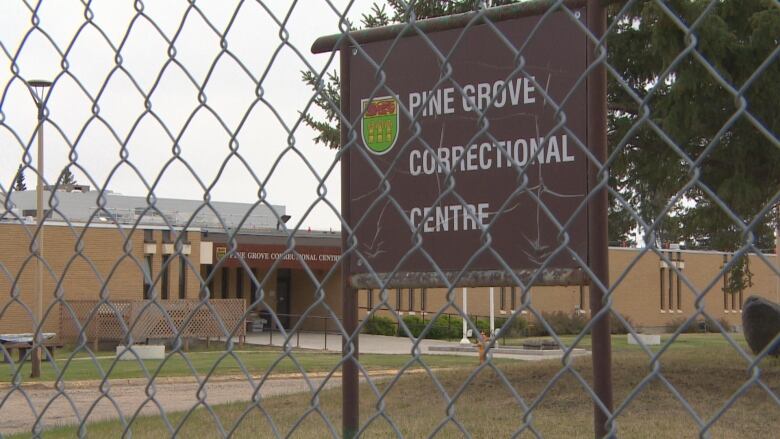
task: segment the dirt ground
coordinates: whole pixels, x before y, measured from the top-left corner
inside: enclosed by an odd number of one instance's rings
[[[161,409],[168,413],[176,411],[188,410],[198,404],[198,384],[191,380],[159,383],[149,390],[144,381],[113,383],[108,393],[111,398],[101,397],[98,382],[76,384],[65,387],[69,400],[59,394],[57,389],[40,386],[24,388],[27,398],[20,392],[7,388],[0,389],[0,431],[4,434],[23,432],[31,432],[36,421],[36,413],[40,414],[45,409],[42,419],[44,429],[59,425],[76,424],[86,418],[88,422],[119,418],[119,412],[127,419],[131,417],[140,409],[140,413],[146,415],[159,414]],[[245,379],[221,379],[207,384],[205,388],[205,402],[212,405],[236,401],[250,401],[254,390]],[[302,378],[275,378],[265,381],[260,390],[261,397],[306,392],[310,389]],[[340,377],[335,377],[328,381],[326,389],[340,384]],[[322,378],[311,379],[312,385],[320,386]],[[154,402],[148,397],[154,394]],[[30,402],[35,410],[30,407]]]

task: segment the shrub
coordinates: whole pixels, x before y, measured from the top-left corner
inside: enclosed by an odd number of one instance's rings
[[[588,319],[583,315],[576,313],[567,314],[561,311],[556,311],[549,313],[542,313],[543,318],[556,334],[561,335],[575,335],[580,333],[584,328],[588,321]],[[536,335],[540,336],[549,335],[545,328],[540,324],[536,324]]]
[[[418,337],[429,324],[430,328],[426,334],[425,339],[434,339],[445,340],[460,339],[462,335],[462,317],[442,315],[433,321],[424,319],[417,315],[408,315],[403,317],[403,321],[413,337]],[[364,326],[363,333],[370,334],[406,337],[407,333],[402,330],[398,332],[395,320],[387,317],[373,316]],[[518,316],[512,323],[512,326],[505,335],[509,337],[524,335],[529,322]],[[481,318],[477,319],[471,318],[479,331],[489,332],[490,324],[489,319]],[[495,326],[497,330],[507,323],[508,318],[495,318]]]
[[[414,316],[408,316],[403,319],[409,325],[410,331],[415,337],[419,337],[425,327],[430,325],[430,329],[426,334],[425,338],[430,339],[441,339],[439,340],[461,338],[462,334],[462,319],[455,316],[450,316],[442,315],[432,321],[428,320],[423,321],[420,317]]]
[[[363,333],[368,334],[392,336],[396,334],[396,322],[392,318],[377,316],[372,316],[366,323],[363,328]]]
[[[626,326],[624,326],[620,320],[612,313],[610,313],[610,332],[613,334],[628,334],[629,332]],[[623,319],[627,322],[630,327],[637,331],[637,328],[634,324],[630,317],[626,315],[622,315]]]
[[[666,332],[672,333],[676,331],[679,326],[686,325],[680,333],[719,333],[720,331],[714,320],[707,318],[699,318],[686,324],[686,318],[679,318],[671,321],[665,327]],[[733,325],[724,318],[721,318],[716,321],[726,330],[729,331],[733,331]]]
[[[450,316],[449,321],[447,316],[442,315],[434,321],[433,325],[426,338],[435,339],[458,339],[462,337],[462,318]]]
[[[415,316],[407,316],[403,317],[403,321],[408,328],[412,336],[417,337],[421,334],[426,325],[426,323],[421,317]],[[406,337],[407,333],[399,326],[398,331],[396,335],[400,337]]]
[[[502,334],[502,336],[511,337],[518,337],[526,335],[526,332],[528,327],[528,323],[523,317],[517,316],[512,322],[510,327]],[[496,318],[495,322],[496,330],[499,330],[508,324],[509,318]]]
[[[735,330],[734,325],[731,324],[728,320],[723,317],[722,316],[719,320],[718,318],[718,323],[725,329],[729,332],[734,332]]]
[[[684,326],[680,333],[700,333],[705,332],[705,326],[704,321],[700,320],[694,320],[686,323],[686,319],[681,317],[673,320],[668,323],[665,328],[666,332],[671,333],[676,332],[679,327]]]
[[[717,324],[711,318],[705,318],[703,326],[703,332],[708,332],[719,333],[720,331],[717,325],[720,324],[723,329],[728,332],[733,332],[733,326],[728,320],[722,317],[717,320]]]

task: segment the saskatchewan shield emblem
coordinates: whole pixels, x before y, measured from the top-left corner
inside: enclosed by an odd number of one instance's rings
[[[365,145],[370,152],[377,155],[383,155],[390,151],[398,138],[399,117],[398,102],[396,97],[389,96],[370,99],[361,99],[361,106],[364,113],[362,124],[362,137]]]

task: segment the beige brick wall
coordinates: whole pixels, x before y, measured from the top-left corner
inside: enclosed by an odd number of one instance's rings
[[[143,292],[144,234],[141,229],[127,237],[114,226],[84,228],[48,225],[44,237],[44,255],[47,265],[44,283],[44,306],[49,307],[58,287],[66,299],[97,299],[101,293],[115,300],[141,300]],[[695,309],[693,290],[705,292],[702,302],[708,313],[716,319],[723,318],[733,325],[741,324],[740,303],[731,304],[732,297],[724,304],[722,268],[723,253],[683,251],[679,253],[684,263],[680,284],[678,313],[677,294],[674,290],[671,310],[668,295],[668,270],[664,274],[664,308],[661,307],[661,260],[656,254],[635,249],[610,249],[610,285],[615,309],[643,328],[659,330],[673,321],[688,317]],[[4,306],[0,319],[0,332],[27,332],[32,330],[30,315],[35,309],[35,260],[30,254],[32,228],[14,224],[0,224],[0,306]],[[588,287],[570,286],[566,287],[534,287],[526,294],[531,307],[539,312],[588,310]],[[778,278],[768,264],[777,264],[774,254],[765,257],[750,256],[750,268],[753,274],[753,286],[734,299],[736,303],[754,293],[779,302]],[[290,314],[302,315],[314,300],[315,284],[302,270],[293,270],[291,281]],[[187,234],[192,249],[187,259],[192,265],[186,272],[186,298],[197,298],[206,270],[200,263],[200,232],[192,231]],[[445,289],[428,289],[425,311],[421,307],[421,293],[419,289],[414,292],[414,303],[410,308],[406,289],[402,293],[402,313],[432,313],[441,309],[449,313],[456,313],[456,309],[446,306]],[[489,288],[469,288],[468,314],[485,316],[489,314]],[[341,314],[342,299],[340,273],[336,273],[324,283],[326,302],[337,315]],[[212,284],[213,298],[236,297],[236,268],[230,267],[226,293],[223,297],[222,269],[217,267]],[[266,295],[266,302],[273,310],[277,306],[277,274],[256,269],[256,275]],[[156,229],[153,233],[155,252],[152,258],[152,273],[157,295],[161,295],[162,231]],[[168,298],[179,298],[179,256],[172,256],[170,261]],[[56,331],[59,323],[59,306],[45,320],[46,331]],[[247,274],[242,277],[244,295],[248,305],[253,287]],[[312,318],[303,325],[305,330],[322,330],[321,320]],[[496,316],[501,316],[499,287],[494,290]],[[358,302],[363,309],[368,305],[367,292],[358,291]],[[388,305],[396,310],[396,292],[392,290],[388,292]],[[511,309],[510,288],[505,288],[505,312]],[[328,315],[324,307],[317,307],[311,315],[320,317]],[[454,291],[455,303],[462,307],[461,288]],[[518,287],[515,304],[518,308],[524,296]],[[379,303],[379,290],[373,292],[374,307]],[[314,271],[319,282],[323,280],[325,271]],[[32,308],[28,312],[13,297]],[[672,282],[676,290],[677,282],[675,274]],[[368,312],[361,309],[360,319]],[[328,329],[336,329],[331,321]]]
[[[650,331],[661,331],[669,324],[691,316],[696,308],[694,291],[704,294],[702,301],[705,310],[715,319],[724,319],[732,325],[741,325],[740,297],[723,294],[723,253],[686,251],[666,253],[667,257],[677,259],[678,253],[685,265],[681,270],[678,308],[677,273],[672,275],[673,293],[671,310],[669,304],[669,271],[664,271],[664,309],[661,308],[661,259],[657,254],[633,249],[612,248],[609,253],[610,263],[610,285],[614,309],[630,319],[634,324]],[[561,311],[571,313],[580,306],[580,286],[563,287],[534,287],[529,291],[530,306],[540,312]],[[742,302],[754,294],[779,302],[778,279],[769,264],[778,264],[775,255],[765,255],[766,260],[754,255],[750,257],[750,269],[753,274],[753,286],[744,291],[741,297]],[[468,311],[470,315],[489,316],[489,288],[469,288],[468,293]],[[427,289],[426,315],[442,309],[448,313],[456,313],[455,309],[446,305],[446,289]],[[364,308],[368,305],[367,292],[363,289],[359,294],[360,317],[364,318],[368,311]],[[502,317],[500,306],[500,288],[495,288],[494,293],[495,316]],[[583,310],[589,311],[589,290],[584,286],[582,305]],[[388,293],[388,305],[396,310],[396,291],[391,289]],[[407,293],[405,289],[402,293],[402,314],[408,314]],[[414,313],[420,314],[419,290],[415,290]],[[460,287],[454,291],[456,304],[462,307],[462,293]],[[373,293],[373,306],[379,306],[379,293],[376,289]],[[518,287],[516,305],[521,304],[521,292]],[[511,302],[508,291],[505,308],[509,309]],[[724,295],[729,300],[728,307],[724,307]],[[379,315],[389,315],[387,311],[381,311]],[[736,301],[736,306],[731,306],[732,300]]]
[[[44,308],[50,307],[56,294],[62,294],[66,300],[95,300],[102,295],[113,300],[139,300],[143,299],[144,231],[139,229],[132,233],[129,229],[118,230],[115,225],[95,226],[87,228],[53,224],[45,226],[43,252],[45,262],[43,290]],[[0,306],[7,306],[0,316],[0,331],[14,333],[32,331],[31,313],[35,312],[37,305],[35,290],[36,263],[30,251],[31,237],[35,226],[23,226],[16,224],[0,224],[0,269],[4,272],[0,277]],[[188,236],[191,243],[191,253],[188,258],[196,271],[188,268],[186,282],[186,298],[197,298],[200,283],[197,274],[200,266],[199,255],[200,233],[192,230]],[[153,278],[160,294],[160,267],[162,259],[162,240],[161,231],[155,230],[156,251],[153,257]],[[169,298],[179,298],[178,281],[179,266],[177,257],[172,257],[169,275]],[[45,331],[57,332],[59,325],[59,306],[54,306],[45,320]],[[16,290],[20,301],[31,308],[29,312],[11,298]]]
[[[195,299],[199,297],[199,290],[201,286],[200,245],[200,231],[187,231],[187,240],[190,244],[190,254],[174,255],[176,254],[164,255],[164,242],[163,230],[153,230],[153,242],[155,246],[155,252],[152,256],[152,278],[157,297],[163,298],[163,277],[161,272],[164,259],[168,258],[168,281],[167,299],[180,299],[179,278],[180,268],[183,260],[186,275],[185,280],[184,298]],[[177,236],[171,233],[171,240],[175,241]]]
[[[101,294],[114,300],[124,300],[140,298],[142,294],[142,263],[143,233],[134,233],[129,239],[114,227],[83,229],[52,225],[44,229],[43,257],[45,261],[43,289],[44,309],[51,307],[55,295],[61,295],[67,300],[98,298]],[[0,277],[0,306],[10,305],[0,317],[0,331],[15,333],[33,331],[33,326],[30,313],[34,314],[37,306],[35,287],[36,262],[30,251],[32,229],[16,224],[0,224],[0,263],[4,272]],[[44,321],[45,331],[56,332],[59,325],[59,306],[54,306]],[[26,311],[12,300],[12,295],[17,294],[20,301],[30,307],[30,311]],[[17,281],[14,287],[14,277]]]
[[[315,298],[317,283],[323,283],[324,301],[333,313],[340,317],[342,305],[342,295],[340,278],[337,273],[325,280],[326,272],[319,270],[313,272],[317,280],[316,284],[304,270],[293,270],[291,286],[291,314],[298,315],[305,313]],[[329,331],[335,331],[337,327],[330,313],[321,303],[311,311],[302,325],[303,330],[322,331],[326,326]]]

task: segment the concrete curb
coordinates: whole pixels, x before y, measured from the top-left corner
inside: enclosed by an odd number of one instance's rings
[[[66,389],[99,388],[103,380],[79,380],[67,381],[61,382]],[[192,376],[175,376],[173,377],[159,377],[154,380],[154,384],[195,384],[199,382]],[[121,379],[111,379],[107,381],[110,387],[135,386],[148,385],[149,381],[145,378],[125,378]],[[44,381],[40,382],[24,382],[18,387],[25,390],[58,389],[55,381]],[[247,377],[243,375],[220,375],[209,377],[208,383],[217,383],[247,381]],[[269,375],[266,380],[302,379],[303,375],[299,373],[279,373]],[[394,376],[398,374],[398,368],[367,371],[370,377]],[[325,372],[313,372],[306,375],[310,379],[321,379],[329,375]],[[8,382],[1,382],[0,390],[12,389],[17,387]],[[425,369],[404,370],[404,374],[413,374],[424,373]],[[252,379],[256,381],[262,379],[263,375],[251,375]],[[330,378],[339,378],[343,375],[339,372],[332,374]],[[450,370],[448,368],[430,368],[434,371]]]
[[[527,349],[515,347],[494,347],[489,350],[489,353],[494,353],[518,356],[534,356],[558,358],[564,356],[564,351],[560,349],[550,349],[546,350],[538,349]],[[459,352],[478,353],[478,348],[474,345],[467,345],[463,346],[430,346],[428,351],[441,352]],[[587,350],[580,348],[575,348],[570,351],[570,356],[580,356],[590,354]]]

